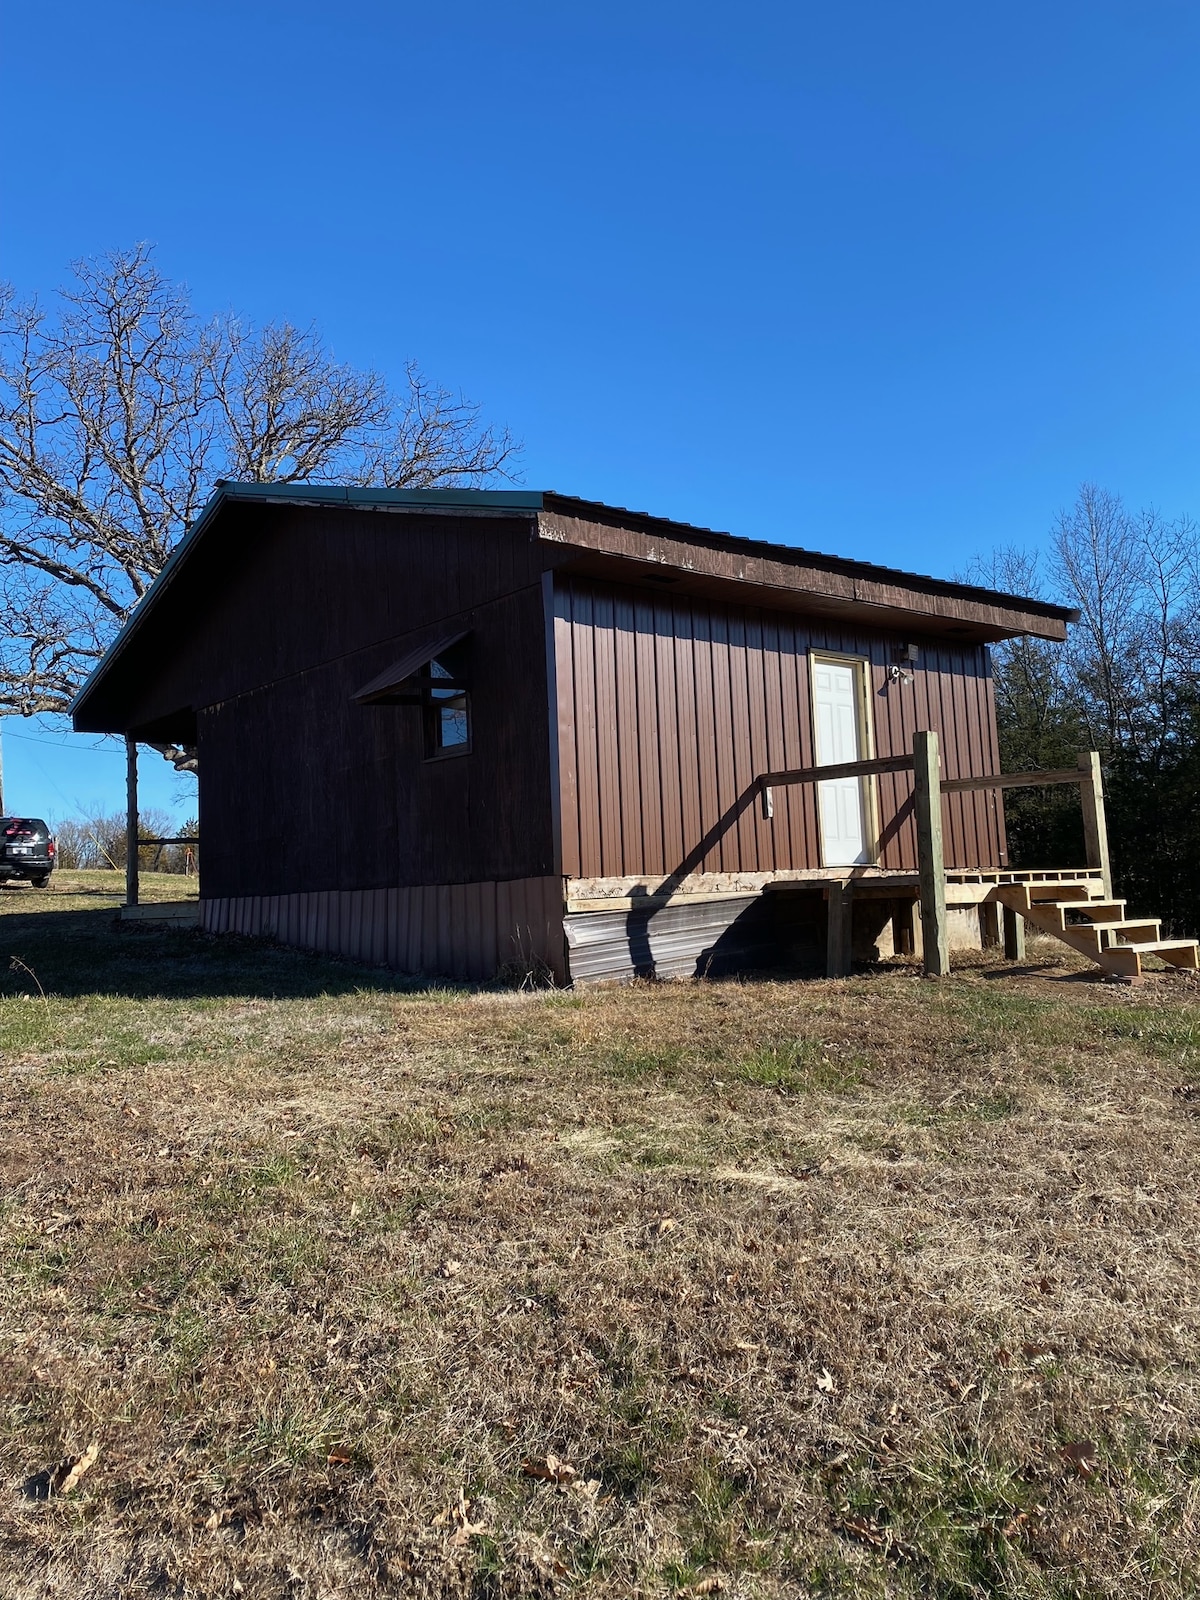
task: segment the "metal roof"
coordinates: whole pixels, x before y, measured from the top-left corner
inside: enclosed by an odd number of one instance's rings
[[[217,479],[212,495],[173,551],[155,580],[138,602],[72,702],[72,714],[126,646],[144,618],[170,586],[190,551],[227,501],[360,507],[531,512],[559,510],[585,517],[619,518],[675,531],[739,551],[807,562],[858,576],[916,582],[939,592],[989,603],[999,602],[1070,622],[1078,621],[1078,612],[1051,603],[843,557],[714,530],[639,511],[546,490],[434,489],[399,489],[317,484],[241,483]]]

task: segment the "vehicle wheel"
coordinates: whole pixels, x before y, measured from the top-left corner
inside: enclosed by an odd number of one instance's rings
[[[49,874],[42,874],[33,877],[29,880],[33,887],[40,889],[46,887],[49,881]]]

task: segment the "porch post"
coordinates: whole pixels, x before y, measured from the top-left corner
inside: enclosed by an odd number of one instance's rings
[[[1086,851],[1086,865],[1090,868],[1099,868],[1102,874],[1103,889],[1106,897],[1111,899],[1113,891],[1099,753],[1095,751],[1079,752],[1077,763],[1083,775],[1080,784]]]
[[[1025,959],[1025,919],[1013,908],[1007,905],[1003,907],[1004,950],[1005,960],[1022,963]]]
[[[139,840],[138,809],[137,742],[132,736],[126,734],[127,777],[126,862],[126,905],[135,907],[139,901],[138,858]]]
[[[849,881],[831,880],[827,887],[827,977],[849,976],[852,966],[853,887]]]
[[[938,743],[938,737],[935,731],[919,731],[914,734],[913,746],[915,785],[914,793],[925,976],[941,977],[950,973],[949,960]]]

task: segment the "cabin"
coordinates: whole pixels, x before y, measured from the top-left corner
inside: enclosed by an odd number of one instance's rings
[[[570,982],[772,969],[846,971],[853,956],[923,951],[927,970],[944,968],[950,944],[1000,938],[1000,925],[1081,901],[1112,911],[1097,771],[1002,776],[988,644],[1021,634],[1062,641],[1074,614],[1053,604],[717,532],[550,492],[373,489],[221,483],[82,690],[72,710],[75,728],[197,748],[200,792],[202,925],[420,973],[485,981],[507,971]],[[1089,862],[1024,874],[1009,864],[1002,803],[1006,782],[1078,782],[1089,827]],[[1096,952],[1122,941],[1097,932]]]

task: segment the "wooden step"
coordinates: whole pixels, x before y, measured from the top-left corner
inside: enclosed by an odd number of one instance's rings
[[[1057,908],[1065,912],[1075,912],[1087,917],[1090,921],[1123,921],[1126,907],[1126,901],[1099,900],[1089,901],[1069,900],[1056,903]]]
[[[1030,902],[1059,901],[1087,901],[1090,893],[1089,886],[1085,883],[1075,883],[1039,884],[1035,883],[1016,886],[1027,890]]]
[[[1165,962],[1185,970],[1200,971],[1200,941],[1192,939],[1161,939],[1161,921],[1126,917],[1126,902],[1091,897],[1091,890],[1100,885],[1083,883],[1019,883],[998,885],[989,898],[1018,912],[1040,931],[1052,934],[1114,975],[1136,980],[1142,976],[1142,956],[1155,955]]]
[[[1148,953],[1158,956],[1164,961],[1185,970],[1200,970],[1200,942],[1193,940],[1160,940],[1134,947],[1139,955]]]
[[[1110,942],[1121,943],[1134,943],[1140,945],[1160,940],[1161,935],[1161,924],[1159,920],[1145,919],[1108,922],[1082,923],[1073,925],[1076,929],[1093,930],[1110,935]]]
[[[1071,921],[1068,914],[1087,916],[1090,909],[1075,903],[1061,905],[1051,902],[1040,902],[1032,905],[1021,914],[1043,929],[1057,934],[1068,928],[1084,928],[1094,925],[1090,920]],[[1097,902],[1094,909],[1105,914],[1100,921],[1107,925],[1123,923],[1124,903],[1103,903]]]

